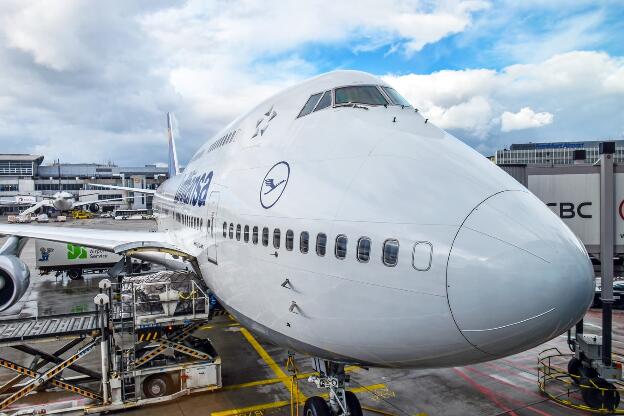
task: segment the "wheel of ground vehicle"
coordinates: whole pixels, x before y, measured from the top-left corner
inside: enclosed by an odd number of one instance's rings
[[[67,276],[72,280],[78,280],[82,278],[82,270],[80,269],[71,269],[67,271]]]
[[[362,409],[358,398],[354,393],[350,391],[345,391],[345,398],[348,410],[349,410],[350,416],[363,416]]]
[[[620,400],[619,392],[615,389],[614,385],[599,377],[593,377],[591,378],[583,378],[581,383],[582,387],[582,391],[581,391],[583,399],[588,406],[594,409],[605,409],[612,411],[618,407]]]
[[[304,406],[304,416],[331,416],[331,412],[327,403],[324,399],[318,396],[314,396],[307,399]]]
[[[582,379],[589,379],[593,378],[598,377],[597,371],[593,368],[588,367],[584,366],[580,360],[576,358],[572,358],[568,363],[568,373],[572,376],[572,380],[576,385],[580,384]]]
[[[171,378],[167,375],[163,374],[156,374],[146,378],[143,382],[143,392],[145,397],[148,398],[162,397],[170,394],[172,386]]]

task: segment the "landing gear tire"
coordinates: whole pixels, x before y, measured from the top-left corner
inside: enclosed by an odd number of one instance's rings
[[[67,271],[67,276],[72,280],[77,280],[82,279],[82,270],[80,269],[71,269]]]
[[[578,385],[580,384],[581,374],[582,363],[579,359],[575,358],[572,358],[568,363],[568,372],[570,375],[574,384]]]
[[[588,406],[594,409],[606,409],[610,411],[614,410],[619,406],[620,396],[614,385],[599,377],[593,377],[591,378],[583,378],[582,381],[582,391],[581,391],[583,399]]]
[[[330,409],[326,401],[322,398],[318,396],[314,396],[307,399],[304,406],[304,416],[331,416]]]
[[[572,358],[568,363],[568,372],[571,376],[572,380],[574,384],[579,385],[583,379],[589,379],[593,378],[598,377],[597,371],[593,368],[587,367],[583,365],[582,361],[576,358]]]
[[[151,398],[162,397],[170,394],[172,384],[171,380],[168,376],[164,375],[154,375],[145,379],[143,383],[143,393],[146,398]]]
[[[345,399],[348,410],[351,416],[363,416],[362,409],[358,398],[354,393],[350,391],[345,391]]]

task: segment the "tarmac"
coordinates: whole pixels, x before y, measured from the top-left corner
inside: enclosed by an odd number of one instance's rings
[[[347,367],[351,380],[350,389],[356,393],[367,415],[512,415],[586,415],[584,411],[567,408],[548,399],[538,390],[538,353],[554,347],[564,354],[570,354],[565,333],[549,342],[517,355],[485,363],[463,367],[423,370],[366,369],[358,367]],[[202,415],[225,416],[239,415],[254,416],[295,414],[297,408],[290,405],[299,401],[301,414],[305,398],[323,393],[306,380],[312,373],[310,357],[295,355],[296,375],[286,367],[289,352],[260,340],[228,316],[217,316],[202,326],[196,336],[209,337],[222,359],[223,388],[212,393],[199,393],[170,402],[122,412],[128,415],[173,416],[195,416]],[[61,276],[40,276],[35,267],[34,241],[29,241],[21,256],[31,269],[31,286],[24,299],[0,317],[39,316],[94,310],[93,298],[98,292],[98,282],[107,275],[86,275],[84,280],[73,281]],[[80,403],[86,399],[66,392],[37,392],[12,405],[12,410],[26,409],[37,404],[45,405],[50,409],[71,401]],[[147,220],[119,221],[109,219],[71,221],[54,225],[117,229],[155,229],[155,222]],[[624,354],[624,311],[616,310],[613,317],[614,337],[613,352],[620,360]],[[585,316],[585,333],[601,334],[601,311],[592,309]],[[0,357],[28,367],[32,357],[8,347],[2,347]],[[80,365],[98,371],[100,364],[98,350],[80,359]],[[52,351],[60,347],[61,341],[37,345],[41,349]],[[4,383],[15,375],[9,371],[0,368],[0,383]],[[573,389],[572,396],[578,399],[579,393]]]

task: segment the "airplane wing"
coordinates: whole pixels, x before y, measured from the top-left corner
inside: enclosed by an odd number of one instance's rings
[[[97,204],[111,202],[116,201],[120,201],[129,199],[133,199],[135,197],[124,197],[120,198],[116,198],[100,200],[92,201],[86,201],[76,202],[72,205],[75,207],[83,205]]]
[[[94,187],[98,187],[102,188],[120,190],[149,194],[155,194],[156,190],[149,189],[137,188],[128,187],[112,185],[96,184],[91,184],[91,183],[87,185],[89,185]]]
[[[119,254],[131,254],[141,252],[160,252],[179,256],[189,259],[194,258],[169,242],[167,232],[129,231],[62,227],[38,225],[8,224],[0,224],[0,235],[24,237],[51,241],[62,242],[97,248],[102,250]]]

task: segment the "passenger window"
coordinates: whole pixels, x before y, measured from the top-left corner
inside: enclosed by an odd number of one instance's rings
[[[323,95],[321,99],[319,101],[315,109],[313,110],[316,111],[321,110],[330,106],[332,101],[331,95],[331,91],[326,91]]]
[[[278,228],[274,229],[273,240],[273,244],[274,248],[279,249],[280,247],[281,238],[281,234],[280,229],[276,229]]]
[[[398,262],[399,244],[398,240],[394,239],[389,239],[384,242],[383,247],[383,254],[382,258],[384,265],[391,267],[396,266]]]
[[[233,237],[233,223],[230,223],[229,228],[229,238],[232,239]]]
[[[301,253],[305,254],[308,253],[309,247],[309,233],[305,231],[302,231],[300,235],[300,249]]]
[[[432,252],[433,248],[431,243],[426,241],[420,241],[415,243],[413,250],[412,257],[412,264],[415,269],[419,271],[426,271],[430,269],[432,261]]]
[[[258,228],[259,227],[255,226],[253,228],[252,238],[252,242],[253,244],[257,244],[258,242]]]
[[[236,228],[236,240],[239,241],[240,241],[241,235],[241,226],[239,223]]]
[[[316,251],[317,255],[322,256],[324,256],[326,252],[326,247],[327,239],[326,234],[322,233],[317,234],[316,243]]]
[[[264,246],[268,246],[269,238],[269,231],[267,227],[263,227],[262,234],[262,245]]]
[[[320,96],[321,97],[322,93],[319,93],[312,95],[307,101],[298,116],[298,117],[302,117],[312,112],[312,111],[319,100]]]
[[[343,260],[346,256],[347,250],[347,244],[348,240],[346,236],[344,235],[338,235],[336,238],[335,250],[335,254],[336,258]]]
[[[357,260],[364,263],[368,262],[370,258],[371,240],[367,237],[362,237],[358,240],[357,253]]]
[[[249,226],[247,225],[245,225],[244,230],[244,241],[246,244],[249,240]]]
[[[286,250],[291,251],[293,250],[294,240],[294,235],[293,231],[289,229],[288,231],[287,229],[285,240],[285,246]]]
[[[227,235],[227,224],[225,221],[223,224],[223,237],[225,238]]]

